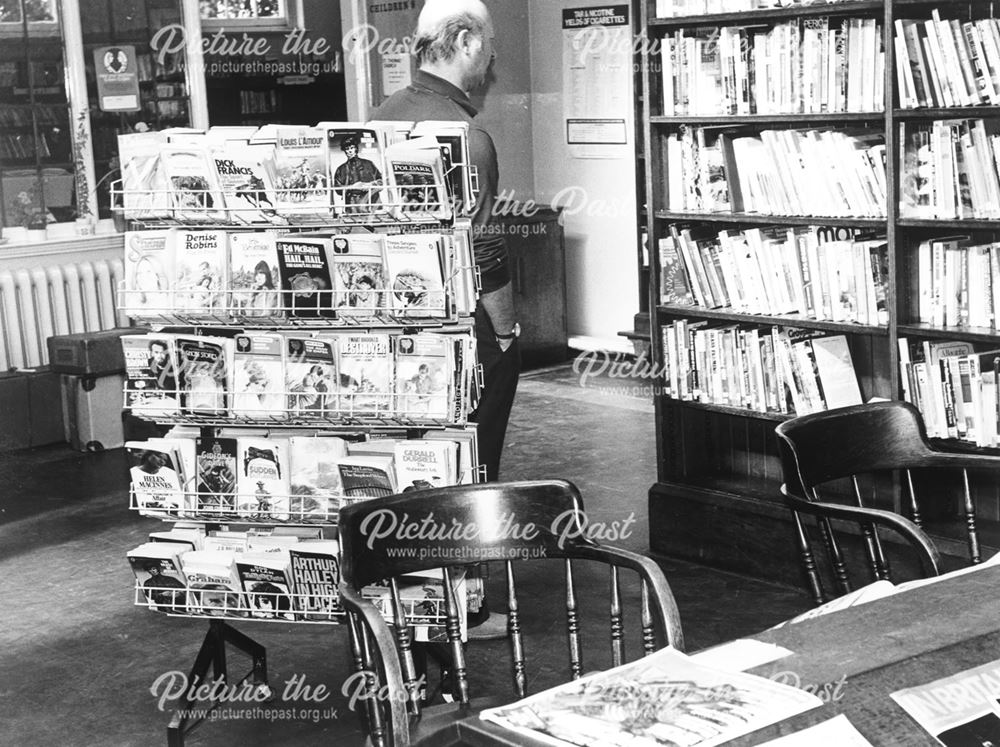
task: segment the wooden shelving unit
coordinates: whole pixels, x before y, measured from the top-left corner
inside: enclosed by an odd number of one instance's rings
[[[969,341],[978,349],[1000,348],[1000,334],[993,328],[939,327],[919,323],[916,315],[914,257],[920,240],[972,232],[988,241],[1000,241],[1000,220],[920,220],[900,216],[900,127],[942,119],[1000,119],[1000,106],[900,109],[895,63],[894,23],[897,18],[928,20],[936,7],[943,17],[967,21],[992,16],[990,2],[956,4],[921,0],[886,0],[814,4],[761,10],[665,18],[655,17],[656,0],[646,1],[641,25],[646,38],[642,84],[645,189],[648,207],[645,224],[650,250],[650,343],[656,363],[665,364],[660,329],[678,319],[706,320],[710,323],[807,328],[847,336],[863,398],[900,399],[899,338]],[[782,477],[773,427],[789,415],[679,400],[659,392],[655,397],[658,477],[649,494],[651,550],[791,583],[798,583],[798,560],[793,551],[791,516],[778,492]],[[735,313],[732,309],[663,304],[660,295],[660,260],[656,242],[676,224],[718,224],[718,228],[815,226],[862,229],[885,236],[888,248],[887,324],[876,326],[819,321],[796,314],[785,316]],[[885,56],[883,112],[664,116],[661,44],[676,33],[724,27],[771,27],[780,23],[824,19],[837,24],[850,18],[876,19]],[[727,128],[747,133],[768,129],[839,128],[856,132],[860,127],[881,135],[885,143],[888,202],[884,219],[721,212],[701,213],[681,212],[668,209],[666,138],[683,127]],[[945,553],[961,554],[960,522],[952,496],[942,496],[929,529]],[[1000,490],[986,480],[977,488],[977,509],[987,538],[984,557],[1000,545]],[[898,481],[890,481],[892,490],[875,501],[881,507],[904,512],[906,503]]]

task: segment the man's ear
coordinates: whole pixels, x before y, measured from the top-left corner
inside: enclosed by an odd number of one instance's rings
[[[458,51],[463,52],[471,53],[477,44],[481,44],[481,41],[468,29],[462,29],[459,33],[456,39],[456,44]]]

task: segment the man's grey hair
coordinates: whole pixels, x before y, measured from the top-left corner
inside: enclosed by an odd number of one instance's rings
[[[456,53],[456,45],[462,31],[468,31],[474,35],[482,37],[486,29],[486,20],[473,13],[463,12],[446,18],[430,29],[418,29],[413,44],[413,53],[417,56],[419,64],[451,61]]]

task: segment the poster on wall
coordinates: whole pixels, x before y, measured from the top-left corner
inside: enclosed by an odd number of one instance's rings
[[[629,8],[627,4],[562,9],[563,51],[563,76],[565,135],[571,156],[578,158],[620,158],[629,144],[632,118],[632,49]]]
[[[381,55],[382,94],[387,97],[398,91],[406,88],[411,83],[411,55],[407,52],[392,52]]]
[[[138,69],[134,46],[126,45],[98,47],[94,52],[94,57],[99,106],[102,111],[111,112],[138,111],[140,107]]]

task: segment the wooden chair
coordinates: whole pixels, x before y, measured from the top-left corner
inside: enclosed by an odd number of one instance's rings
[[[494,703],[471,703],[464,645],[460,639],[458,605],[453,588],[455,570],[481,558],[505,562],[512,693],[509,702],[527,695],[528,660],[512,560],[548,563],[561,560],[561,571],[553,576],[553,595],[560,575],[563,579],[567,652],[567,678],[577,678],[585,672],[580,620],[588,610],[580,609],[574,582],[574,559],[597,561],[609,567],[609,598],[605,621],[613,667],[626,661],[621,567],[637,574],[640,581],[639,620],[643,655],[667,645],[683,650],[683,639],[676,603],[661,570],[651,559],[625,550],[600,545],[583,536],[586,524],[581,497],[574,485],[564,481],[533,481],[457,486],[417,491],[345,506],[340,511],[342,567],[341,595],[348,614],[356,674],[364,672],[365,692],[362,715],[371,744],[397,747],[415,744],[433,733],[438,741],[453,728],[456,721]],[[361,592],[362,587],[389,578],[394,619],[407,621],[396,578],[400,575],[433,568],[444,568],[447,647],[450,654],[455,703],[429,706],[422,703],[410,625],[389,625]],[[379,697],[379,693],[405,693],[405,698]]]
[[[909,510],[915,528],[922,529],[921,510],[913,470],[931,468],[952,470],[962,475],[963,509],[969,557],[972,563],[980,563],[981,557],[975,506],[970,489],[968,469],[1000,469],[1000,458],[979,453],[942,451],[931,446],[919,411],[907,402],[887,401],[847,407],[806,415],[783,422],[776,427],[787,495],[810,501],[821,501],[821,489],[826,490],[833,481],[848,478],[855,506],[865,507],[865,495],[875,490],[874,480],[863,489],[860,478],[889,471],[904,476]],[[889,568],[879,537],[873,525],[884,523],[874,520],[861,522],[869,570],[873,580],[889,577]],[[818,605],[828,600],[819,578],[798,508],[792,507],[803,563],[811,594]],[[833,544],[828,512],[819,514],[820,532],[834,565],[839,593],[850,591],[850,583],[837,562],[838,548]],[[863,519],[862,514],[851,518]]]

